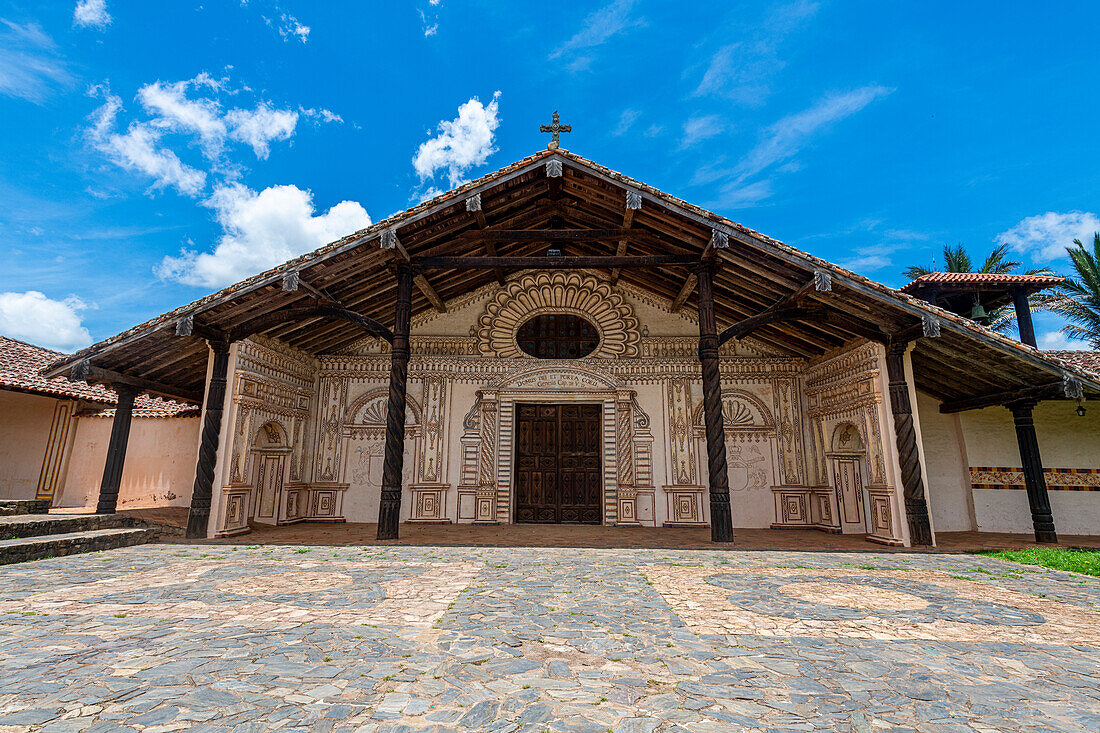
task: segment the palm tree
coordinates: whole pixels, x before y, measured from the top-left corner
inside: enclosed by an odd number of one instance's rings
[[[959,243],[954,246],[944,244],[943,253],[945,268],[938,272],[973,272],[999,274],[1012,274],[1022,263],[1009,259],[1008,246],[1003,244],[995,247],[982,264],[981,268],[975,271],[973,267],[973,261],[963,245]],[[988,310],[989,328],[999,332],[1008,331],[1015,322],[1015,310],[1010,304]],[[903,271],[903,275],[911,280],[936,271],[920,266],[909,266]],[[1027,270],[1024,274],[1033,275],[1051,274],[1049,268]],[[1044,308],[1048,306],[1040,298],[1032,301],[1033,308]]]
[[[1095,233],[1091,253],[1080,240],[1074,239],[1074,247],[1066,248],[1077,276],[1067,278],[1043,304],[1044,308],[1062,316],[1070,322],[1061,329],[1069,338],[1086,341],[1092,349],[1100,349],[1100,233]]]
[[[944,244],[943,253],[945,268],[939,272],[975,272],[971,258],[964,245],[960,243],[953,246]],[[977,272],[1001,274],[1010,273],[1020,266],[1021,262],[1008,260],[1008,245],[998,245],[990,254]],[[936,271],[922,266],[909,266],[903,271],[903,275],[911,280]],[[1026,274],[1040,274],[1040,271],[1031,271]]]

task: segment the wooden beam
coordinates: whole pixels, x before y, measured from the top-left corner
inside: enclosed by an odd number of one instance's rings
[[[74,366],[72,380],[77,381],[85,381],[90,383],[121,384],[134,388],[142,392],[164,397],[174,400],[196,404],[202,404],[202,394],[180,389],[176,387],[133,375],[125,374],[95,366],[86,360]]]
[[[466,210],[473,215],[479,229],[484,230],[488,229],[488,224],[482,208],[481,194],[477,193],[466,200]],[[499,256],[494,242],[490,240],[483,240],[486,255],[493,257]],[[500,286],[504,286],[505,282],[504,271],[499,268],[495,270],[495,274],[497,281]]]
[[[824,309],[801,308],[797,307],[778,310],[770,309],[762,313],[747,318],[724,329],[718,336],[720,345],[734,338],[741,338],[760,327],[774,323],[789,321],[795,321],[824,315]]]
[[[630,229],[611,229],[513,229],[509,230],[499,229],[470,230],[459,233],[454,239],[461,241],[491,241],[495,242],[528,241],[566,242],[571,241],[612,241],[632,238],[640,233]]]
[[[674,313],[680,310],[694,290],[699,277],[694,273],[690,273],[687,277],[677,296],[673,300],[670,307],[670,311]]]
[[[446,313],[447,309],[444,302],[437,293],[423,274],[418,274],[413,277],[413,281],[422,294],[428,299],[438,312],[442,313]]]
[[[549,257],[544,256],[488,257],[454,257],[444,256],[413,259],[413,264],[418,268],[427,270],[440,269],[486,269],[501,268],[507,270],[538,269],[599,269],[622,268],[645,268],[679,266],[693,266],[698,264],[698,258],[690,255],[648,255],[619,257],[613,256],[571,256]]]
[[[1028,400],[1057,399],[1061,397],[1063,382],[1059,381],[1051,383],[957,400],[941,403],[940,408],[941,413],[948,414],[994,406],[1000,406],[1012,402]]]
[[[236,341],[266,330],[280,324],[303,320],[307,318],[325,317],[338,318],[358,325],[371,334],[392,342],[393,335],[388,328],[371,318],[333,305],[318,304],[310,306],[297,307],[274,312],[240,325],[230,332],[230,341]]]
[[[626,195],[622,229],[628,230],[632,227],[635,211],[640,209],[642,204],[641,194],[633,191],[628,191]],[[626,255],[628,240],[622,238],[618,243],[616,250],[616,256],[622,257]],[[614,268],[611,272],[611,285],[616,284],[621,275],[621,268]]]

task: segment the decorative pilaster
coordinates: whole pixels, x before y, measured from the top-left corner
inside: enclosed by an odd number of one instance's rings
[[[225,398],[230,346],[228,342],[211,340],[209,344],[212,352],[212,364],[211,375],[207,390],[204,418],[186,534],[188,538],[204,538],[207,533],[216,463]]]
[[[134,400],[138,392],[136,388],[123,384],[113,384],[112,389],[117,393],[117,401],[104,471],[102,478],[96,514],[114,514],[117,508],[118,497],[125,460],[131,423]]]
[[[397,539],[400,511],[404,450],[407,377],[410,354],[409,338],[411,315],[411,297],[414,273],[409,263],[399,262],[397,266],[397,290],[391,359],[386,429],[386,437],[377,539],[382,540]]]
[[[497,508],[499,501],[497,488],[495,455],[497,442],[498,402],[495,395],[483,394],[481,400],[480,437],[477,490],[475,496],[475,524],[497,524]]]
[[[620,391],[617,395],[615,409],[617,423],[615,435],[617,454],[618,479],[617,484],[617,525],[638,525],[637,494],[636,490],[633,423],[633,392]]]
[[[1013,416],[1022,465],[1026,490],[1031,511],[1036,543],[1054,543],[1058,542],[1040,453],[1033,420],[1033,409],[1036,403],[1029,401],[1006,404]]]
[[[717,328],[714,310],[712,282],[715,264],[709,260],[702,263],[699,270],[699,356],[702,368],[702,377],[705,427],[708,457],[708,469],[711,515],[712,542],[732,542],[733,534],[728,482],[728,472],[719,369]]]
[[[903,495],[910,534],[910,540],[913,545],[932,545],[932,538],[914,425],[908,384],[904,368],[904,358],[907,342],[892,342],[886,347],[886,363],[891,407],[894,423],[903,490]]]

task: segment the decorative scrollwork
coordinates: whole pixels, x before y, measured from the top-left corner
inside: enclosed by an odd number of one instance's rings
[[[520,327],[532,317],[545,313],[566,313],[582,316],[596,327],[600,334],[600,344],[589,356],[593,358],[637,357],[640,338],[637,320],[630,305],[606,283],[591,276],[573,272],[554,272],[527,275],[511,282],[489,301],[480,320],[477,334],[479,352],[484,355],[511,358],[524,356],[517,343],[516,335]]]

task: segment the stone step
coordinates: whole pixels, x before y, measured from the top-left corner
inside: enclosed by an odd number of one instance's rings
[[[9,539],[92,531],[102,529],[146,527],[142,522],[120,514],[99,515],[95,514],[33,514],[29,515],[0,516],[0,539]]]
[[[5,499],[0,499],[0,516],[29,515],[43,515],[48,513],[50,504],[49,500],[39,500],[35,499],[27,500]]]
[[[150,528],[110,528],[95,530],[34,537],[0,540],[0,565],[124,547],[157,541],[157,532]]]

